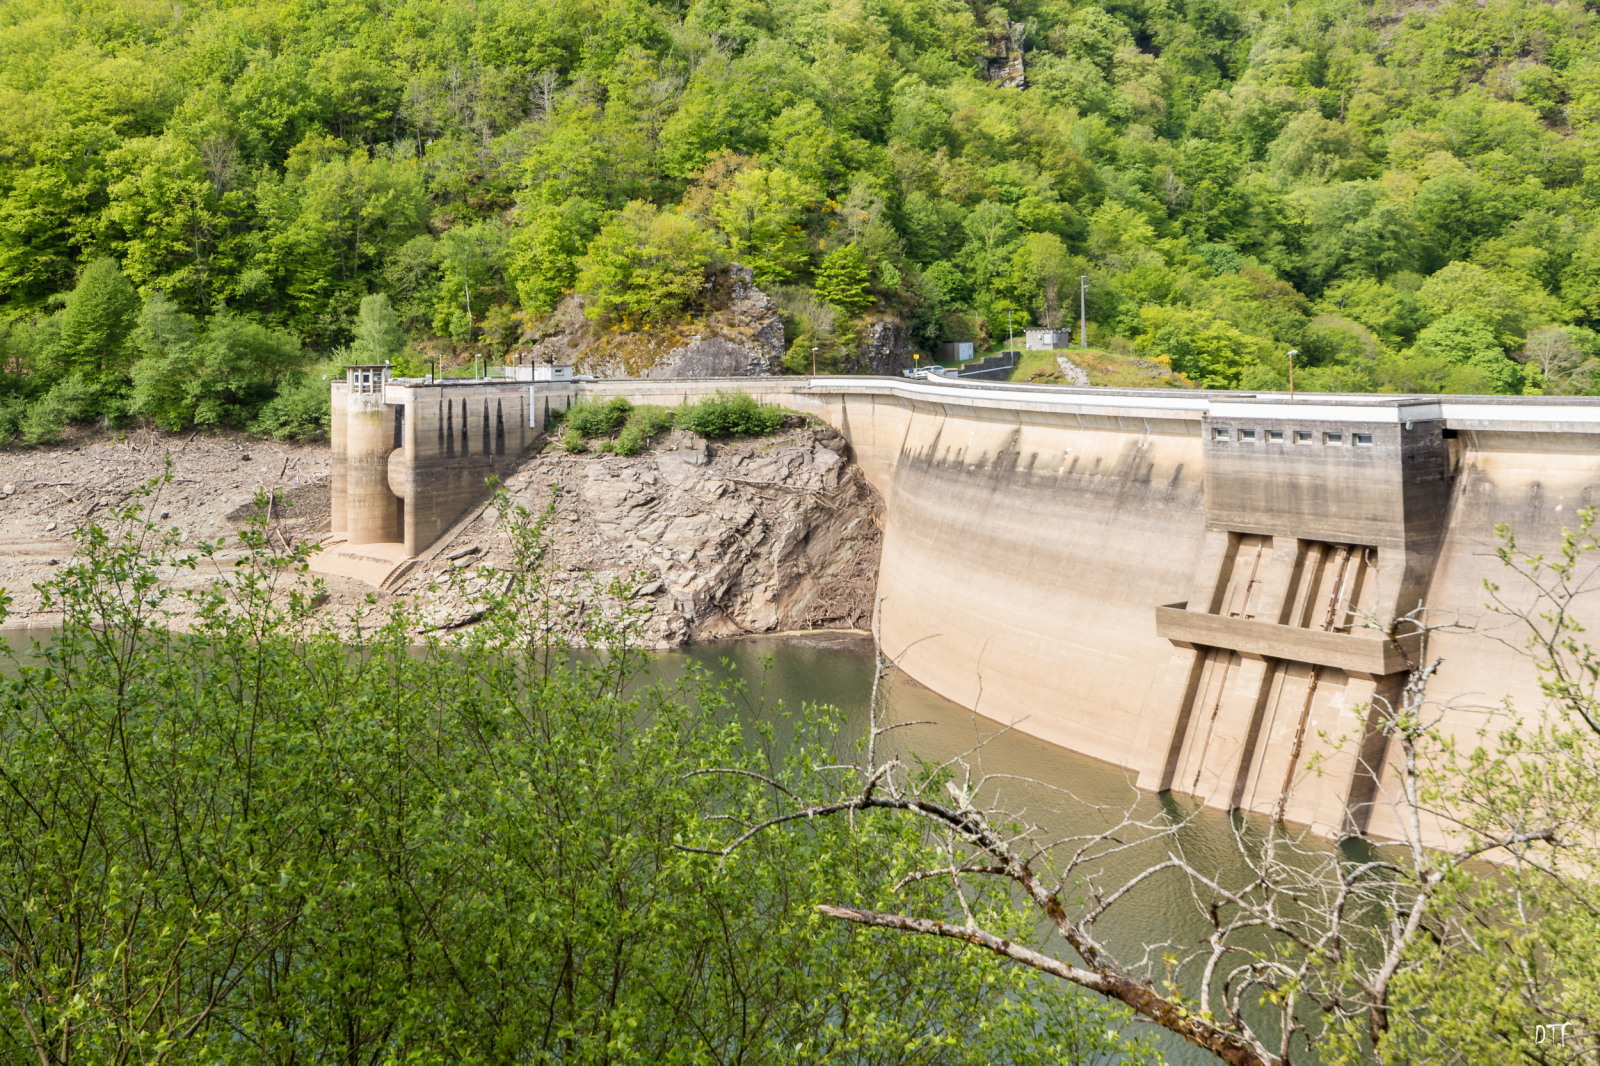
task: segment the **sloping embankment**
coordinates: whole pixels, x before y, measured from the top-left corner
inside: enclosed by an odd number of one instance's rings
[[[553,448],[530,456],[505,485],[513,501],[538,516],[550,510],[544,566],[551,589],[576,594],[596,582],[625,581],[641,611],[642,641],[660,647],[750,633],[817,628],[865,628],[870,622],[879,550],[881,502],[852,462],[843,437],[825,425],[809,423],[767,439],[713,443],[677,433],[639,456],[568,455]],[[14,599],[8,626],[48,627],[56,623],[37,590],[75,550],[72,532],[93,522],[110,524],[115,512],[143,498],[137,492],[173,460],[173,480],[148,498],[147,515],[159,528],[176,530],[184,548],[225,537],[234,543],[258,490],[277,491],[290,507],[272,507],[269,538],[274,548],[318,540],[327,526],[329,453],[325,445],[280,445],[242,436],[141,434],[92,436],[55,448],[0,454],[0,584]],[[399,597],[417,604],[429,626],[455,626],[472,613],[457,583],[443,580],[448,572],[486,589],[513,563],[510,541],[490,505],[456,528],[386,591],[347,578],[325,578],[324,614],[330,624],[346,624],[353,612],[378,613]],[[211,565],[163,572],[170,588],[192,587],[229,568],[238,551],[224,550]]]

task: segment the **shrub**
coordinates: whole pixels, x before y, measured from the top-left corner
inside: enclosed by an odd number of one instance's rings
[[[618,397],[602,402],[584,402],[575,404],[565,412],[563,424],[583,438],[605,437],[614,434],[623,424],[633,406],[628,400]]]
[[[62,439],[64,428],[70,423],[84,421],[92,417],[100,407],[102,398],[98,389],[80,374],[74,373],[56,383],[36,402],[30,405],[20,421],[21,443],[28,445],[53,443]]]
[[[19,396],[0,402],[0,443],[10,442],[20,431],[24,419],[27,413],[29,405],[27,401]]]
[[[254,416],[274,398],[285,382],[294,382],[302,360],[299,342],[294,336],[226,312],[215,314],[202,331],[194,319],[163,298],[152,298],[142,313],[135,339],[142,356],[132,369],[131,407],[169,432],[195,425],[249,425]]]
[[[630,456],[638,454],[651,439],[672,427],[674,420],[674,413],[664,408],[653,406],[642,406],[634,409],[629,415],[611,450],[620,455]]]
[[[759,405],[748,393],[720,393],[694,404],[678,409],[675,425],[709,439],[772,435],[781,428],[784,412],[778,408]]]
[[[561,439],[561,445],[566,452],[573,454],[578,454],[588,450],[583,434],[574,427],[568,426],[563,433]]]
[[[7,712],[0,738],[0,913],[28,918],[7,923],[0,1025],[14,1048],[31,1025],[51,1062],[149,1062],[156,1047],[173,1063],[408,1062],[799,1062],[916,1059],[899,1048],[950,1047],[919,1062],[1144,1061],[1092,1054],[1129,1017],[1061,995],[1041,974],[925,938],[860,935],[816,917],[813,901],[844,898],[878,910],[899,905],[898,879],[942,861],[907,819],[818,819],[719,861],[721,819],[764,820],[772,809],[768,775],[792,795],[822,785],[813,766],[832,761],[839,715],[822,707],[769,715],[790,739],[774,754],[765,707],[747,727],[738,690],[697,668],[667,681],[629,643],[633,580],[563,592],[540,569],[547,521],[500,498],[515,563],[490,595],[466,594],[479,622],[443,635],[404,603],[363,635],[359,653],[314,609],[316,586],[286,576],[261,526],[244,531],[237,563],[191,594],[162,586],[170,545],[129,511],[119,527],[83,531],[78,556],[47,586],[62,620],[48,644],[8,653],[0,688]],[[1016,936],[1029,926],[1002,890],[970,901],[991,926]],[[193,612],[192,635],[163,628],[177,604]],[[1071,1039],[1079,1054],[1040,1044]]]
[[[340,368],[334,363],[326,366],[314,368],[295,379],[283,382],[277,395],[263,407],[259,416],[250,426],[252,432],[286,440],[305,441],[325,440],[328,436],[331,411],[330,383],[333,377],[340,374]]]

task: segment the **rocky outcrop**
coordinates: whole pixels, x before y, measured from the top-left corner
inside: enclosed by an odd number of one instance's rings
[[[987,54],[983,61],[982,72],[985,79],[1007,88],[1022,89],[1027,86],[1024,58],[1024,43],[1026,35],[1026,23],[1008,22],[1004,33],[989,33],[987,43]]]
[[[643,611],[643,642],[659,647],[749,633],[828,628],[863,629],[870,625],[879,553],[881,502],[852,461],[844,438],[824,424],[791,416],[790,426],[773,438],[714,444],[680,431],[639,456],[534,454],[505,482],[512,499],[538,516],[553,508],[544,563],[548,587],[581,598],[586,588],[622,579]],[[242,553],[235,530],[258,513],[250,498],[259,491],[279,493],[268,512],[268,542],[274,550],[321,539],[329,515],[328,448],[324,445],[284,445],[228,434],[200,438],[143,432],[127,439],[103,435],[58,448],[0,454],[0,581],[15,599],[6,624],[49,627],[59,622],[34,585],[49,581],[77,550],[71,533],[88,522],[113,522],[116,509],[141,500],[158,528],[174,530],[179,554],[203,541],[226,541],[205,566],[160,568],[160,580],[173,590],[194,590],[231,569]],[[489,589],[513,563],[510,540],[492,505],[459,526],[389,588],[381,590],[343,576],[322,578],[322,617],[331,626],[380,617],[395,596],[411,599],[432,626],[455,626],[472,613],[462,588]],[[168,454],[176,457],[182,474],[146,497],[142,487],[163,472]],[[172,625],[186,625],[192,605],[174,598]]]
[[[847,374],[896,375],[913,366],[913,344],[909,324],[897,318],[887,317],[872,319],[865,323],[854,356],[840,369]]]
[[[745,634],[816,628],[865,628],[870,624],[879,552],[879,499],[850,460],[846,440],[827,425],[794,418],[793,427],[773,439],[712,443],[678,431],[641,456],[569,455],[552,449],[530,459],[506,484],[512,499],[536,515],[552,509],[545,562],[547,583],[554,592],[581,598],[595,584],[621,580],[645,608],[642,639],[657,648]],[[442,589],[444,572],[465,565],[489,576],[512,565],[509,542],[492,508],[432,553],[438,562],[408,576],[394,591],[426,598],[432,623],[446,626],[470,607]]]
[[[774,301],[754,284],[752,271],[733,263],[711,278],[708,296],[709,311],[702,320],[635,331],[614,329],[591,322],[584,314],[581,296],[571,295],[525,336],[525,346],[518,354],[533,362],[574,365],[579,372],[605,377],[693,378],[700,377],[759,376],[778,373],[784,350],[784,328]]]

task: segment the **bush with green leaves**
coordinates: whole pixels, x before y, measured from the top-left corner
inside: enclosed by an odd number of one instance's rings
[[[79,553],[43,590],[63,627],[0,677],[0,917],[0,1033],[7,1061],[283,1064],[291,1062],[538,1063],[985,1063],[1109,1059],[1126,1045],[1114,1032],[1128,1017],[946,942],[860,935],[813,910],[823,898],[886,905],[908,873],[947,861],[903,822],[872,817],[797,824],[721,860],[701,852],[725,821],[760,809],[769,776],[805,775],[837,758],[836,715],[812,707],[777,731],[777,707],[741,726],[731,690],[695,673],[676,683],[651,681],[646,657],[632,648],[631,582],[583,589],[581,603],[546,586],[539,563],[545,522],[499,499],[517,561],[476,605],[481,621],[446,641],[406,607],[364,623],[357,646],[323,623],[300,556],[274,554],[260,526],[244,532],[240,557],[223,559],[214,545],[189,548],[125,510],[115,528],[80,532]],[[1013,902],[1002,891],[966,901],[994,927],[1023,930]],[[197,592],[169,592],[156,577],[161,565],[207,569],[215,578]]]
[[[767,436],[775,433],[783,426],[784,412],[779,408],[760,405],[747,393],[718,393],[699,402],[677,409],[675,420],[677,427],[709,439]]]
[[[296,375],[303,365],[300,346],[294,337],[233,314],[217,313],[204,325],[158,294],[145,303],[132,342],[142,354],[132,370],[132,411],[153,421],[159,427],[173,432],[194,425],[246,426],[278,394],[281,383],[299,384]]]
[[[643,405],[631,410],[611,449],[615,454],[627,456],[637,455],[654,437],[674,427],[674,414],[671,410],[657,406]]]
[[[622,426],[633,406],[626,398],[617,397],[603,401],[587,401],[576,403],[566,410],[562,422],[565,427],[585,438],[607,437],[615,433]]]
[[[280,384],[278,393],[262,407],[260,413],[250,426],[251,432],[284,440],[315,441],[328,439],[331,417],[331,382],[344,373],[339,364],[326,364],[311,369]]]
[[[61,439],[68,424],[92,417],[99,391],[79,374],[73,374],[57,382],[41,397],[23,408],[17,421],[20,443],[27,445],[55,443]]]

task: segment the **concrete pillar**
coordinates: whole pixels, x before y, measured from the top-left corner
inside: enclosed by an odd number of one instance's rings
[[[331,459],[331,498],[330,531],[345,532],[348,528],[346,496],[347,483],[346,468],[347,441],[346,436],[346,415],[349,398],[349,383],[340,379],[331,384],[330,429]]]
[[[393,449],[394,413],[383,404],[383,396],[380,392],[352,393],[347,404],[345,422],[345,494],[347,512],[345,527],[349,541],[354,544],[392,542],[400,541],[397,500],[389,486],[389,454]]]

